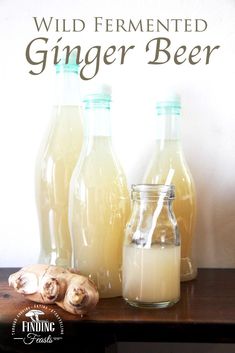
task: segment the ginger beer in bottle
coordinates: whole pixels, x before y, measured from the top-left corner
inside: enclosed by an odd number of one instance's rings
[[[110,88],[107,86],[98,86],[92,94],[85,96],[84,103],[84,115],[85,135],[84,142],[80,158],[75,168],[71,181],[70,190],[69,213],[70,229],[73,241],[73,266],[81,271],[85,275],[89,276],[96,284],[101,298],[121,296],[121,281],[122,247],[125,227],[129,214],[129,195],[125,175],[112,147],[110,120],[110,107],[111,101]]]
[[[43,263],[53,264],[67,267],[71,265],[71,257],[72,253],[68,222],[68,197],[70,178],[79,156],[82,144],[82,130],[80,106],[78,91],[78,66],[71,57],[68,65],[63,62],[56,65],[56,101],[52,113],[52,117],[48,131],[42,144],[39,152],[36,164],[36,200],[38,212],[40,229],[41,250],[39,261]]]
[[[174,203],[174,211],[179,228],[181,239],[181,280],[186,281],[195,278],[197,274],[197,269],[192,258],[192,245],[194,234],[196,211],[195,188],[193,179],[185,159],[181,143],[180,129],[181,117],[181,106],[180,97],[174,94],[161,101],[157,102],[156,111],[157,109],[157,137],[155,145],[155,149],[151,160],[144,178],[144,183],[157,184],[164,184],[167,178],[169,171],[173,169],[173,177],[171,183],[175,185],[176,196]]]

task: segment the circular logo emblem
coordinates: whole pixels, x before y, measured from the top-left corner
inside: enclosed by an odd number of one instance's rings
[[[57,341],[63,339],[64,331],[63,321],[62,320],[55,310],[47,306],[39,304],[35,304],[25,308],[18,313],[12,324],[12,336],[14,340],[23,342],[25,345],[36,344],[52,343]]]

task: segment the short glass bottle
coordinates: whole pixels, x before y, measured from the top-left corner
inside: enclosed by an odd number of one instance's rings
[[[180,295],[180,237],[176,219],[173,210],[172,205],[175,195],[175,189],[173,185],[150,184],[132,185],[132,195],[133,207],[131,216],[126,228],[125,238],[123,250],[123,297],[129,304],[137,307],[154,308],[161,308],[168,307],[178,302]]]

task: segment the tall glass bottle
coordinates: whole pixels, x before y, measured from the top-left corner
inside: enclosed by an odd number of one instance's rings
[[[144,178],[144,182],[154,184],[165,183],[170,172],[173,176],[171,182],[176,188],[176,196],[174,204],[174,211],[178,224],[181,237],[181,281],[191,280],[197,276],[197,269],[192,257],[192,245],[194,234],[196,210],[195,188],[193,179],[185,159],[181,143],[180,124],[181,126],[181,105],[179,96],[175,95],[171,95],[164,100],[157,102],[156,111],[157,109],[157,128],[156,132],[157,136],[154,152],[146,173]]]
[[[121,280],[122,246],[124,234],[124,230],[129,214],[129,195],[125,176],[112,147],[110,119],[110,105],[111,101],[110,88],[103,86],[97,89],[95,93],[86,96],[84,102],[84,110],[85,138],[80,158],[72,176],[70,188],[69,213],[70,230],[73,241],[73,266],[78,269],[85,275],[89,276],[96,284],[98,288],[100,296],[104,298],[119,296],[121,295]]]
[[[56,97],[49,128],[40,148],[36,164],[36,201],[38,212],[40,231],[41,248],[39,261],[42,263],[59,265],[64,267],[71,266],[71,261],[72,253],[68,222],[68,196],[70,179],[81,150],[82,142],[82,127],[78,88],[79,81],[78,76],[78,67],[71,57],[69,64],[61,63],[56,65]]]

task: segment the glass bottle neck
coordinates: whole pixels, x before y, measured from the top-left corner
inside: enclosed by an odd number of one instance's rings
[[[157,129],[156,134],[156,139],[158,140],[165,141],[163,140],[178,141],[178,143],[181,139],[181,119],[180,115],[176,115],[172,114],[167,115],[163,114],[165,115],[159,115],[156,117],[157,121],[156,126]]]
[[[93,109],[88,108],[90,109],[85,109],[84,116],[85,133],[85,137],[89,138],[96,137],[110,137],[111,139],[111,127],[110,110],[106,108],[91,108]]]
[[[141,200],[146,202],[151,201],[151,202],[156,201],[158,202],[159,199],[164,200],[170,200],[174,199],[175,195],[175,189],[174,185],[158,184],[133,184],[132,187],[132,198],[134,201],[137,200]]]
[[[79,96],[79,83],[78,74],[75,72],[63,72],[63,71],[56,74],[55,85],[56,85],[55,90],[56,93],[55,98],[55,105],[59,106],[64,105],[72,106],[76,106],[80,105]]]
[[[153,214],[154,212],[157,208],[158,206],[157,214],[158,212],[158,218],[162,215],[160,214],[165,214],[166,216],[166,213],[165,213],[167,209],[171,209],[173,204],[173,199],[162,199],[160,198],[153,200],[145,198],[143,199],[134,199],[132,202],[133,206],[133,210],[135,208],[141,211]]]

